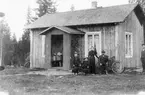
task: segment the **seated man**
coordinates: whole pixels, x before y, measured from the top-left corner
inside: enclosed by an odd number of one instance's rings
[[[106,51],[102,50],[102,55],[99,56],[100,69],[102,74],[108,74],[107,69],[108,56],[104,54],[106,53],[104,52]]]
[[[73,62],[72,60],[73,64],[72,73],[77,74],[79,73],[80,66],[81,62],[77,52],[75,52],[74,55]]]

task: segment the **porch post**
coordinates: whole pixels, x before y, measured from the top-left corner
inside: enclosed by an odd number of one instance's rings
[[[85,57],[89,56],[88,55],[88,46],[87,42],[88,44],[87,34],[86,32],[84,39],[85,43],[84,42],[85,46],[84,44],[85,48]]]
[[[30,68],[34,67],[33,66],[33,34],[31,28],[30,30]]]
[[[118,59],[118,26],[116,24],[115,29],[115,58]]]

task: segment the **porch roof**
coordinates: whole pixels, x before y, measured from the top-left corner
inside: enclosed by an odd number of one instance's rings
[[[68,27],[62,26],[52,26],[54,27],[50,27],[41,32],[40,35],[44,35],[50,30],[54,28],[61,30],[69,34],[85,34],[85,32],[74,29]]]

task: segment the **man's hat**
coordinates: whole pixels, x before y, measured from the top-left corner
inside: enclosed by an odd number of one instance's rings
[[[104,49],[103,51],[102,49],[102,53],[105,53]]]

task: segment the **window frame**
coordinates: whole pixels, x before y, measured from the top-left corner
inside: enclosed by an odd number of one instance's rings
[[[133,57],[133,33],[130,32],[125,32],[125,56],[126,58],[132,58]],[[130,39],[131,41],[130,42],[132,42],[130,43],[131,44],[130,47],[128,47],[128,49],[131,48],[131,54],[126,54],[126,35],[128,35],[129,36],[130,35]],[[129,43],[128,46],[129,46]],[[128,41],[130,41],[128,40]],[[128,50],[129,51],[129,50]]]
[[[86,32],[85,37],[85,57],[88,57],[88,51],[89,53],[88,46],[88,35],[89,35],[93,36],[92,39],[93,45],[94,47],[94,35],[99,35],[99,38],[100,48],[99,52],[97,49],[97,51],[100,55],[101,53],[102,46],[101,48],[102,45],[101,40],[101,32],[100,31],[96,31],[94,32]]]
[[[45,57],[45,41],[46,35],[42,35],[42,36],[41,40],[42,38],[41,42],[42,40],[41,46],[42,44],[42,57]]]

